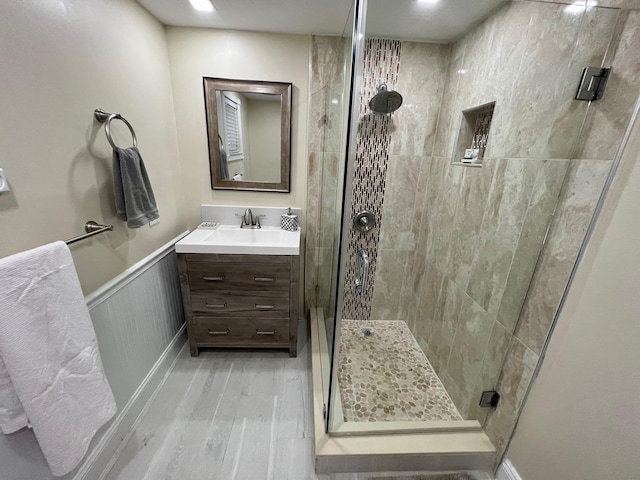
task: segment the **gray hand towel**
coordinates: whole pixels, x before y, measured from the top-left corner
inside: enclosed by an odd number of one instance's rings
[[[115,198],[117,218],[127,222],[128,228],[139,228],[160,217],[159,215],[155,199],[143,161],[136,146],[123,149],[119,148],[114,149],[113,156],[114,184]]]

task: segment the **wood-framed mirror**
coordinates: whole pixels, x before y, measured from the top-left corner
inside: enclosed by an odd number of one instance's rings
[[[281,192],[290,192],[291,150],[291,105],[292,83],[240,80],[203,77],[212,189]]]

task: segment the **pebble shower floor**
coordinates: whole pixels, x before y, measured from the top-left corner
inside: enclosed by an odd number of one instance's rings
[[[344,320],[342,324],[340,356],[338,375],[344,418],[345,422],[422,421],[448,421],[463,420],[441,382],[404,321],[366,321]]]

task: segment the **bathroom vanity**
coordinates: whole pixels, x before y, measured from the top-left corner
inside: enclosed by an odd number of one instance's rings
[[[241,207],[202,205],[202,219],[216,225],[212,228],[201,227],[191,233],[176,244],[176,249],[191,356],[197,356],[201,347],[287,349],[292,357],[297,356],[297,336],[300,289],[299,272],[300,230],[287,231],[280,228],[280,218],[287,210],[283,208],[265,207],[253,207],[257,221],[250,225],[238,222],[238,213],[245,210]],[[264,223],[260,225],[260,217]]]
[[[298,256],[210,254],[184,254],[177,254],[191,356],[197,356],[199,347],[288,348],[290,356],[296,356],[298,315],[299,267]]]

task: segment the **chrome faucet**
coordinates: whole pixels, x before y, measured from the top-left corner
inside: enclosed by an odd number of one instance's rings
[[[245,211],[243,215],[237,214],[236,215],[241,217],[241,221],[240,228],[248,228],[259,229],[261,228],[260,221],[260,217],[264,217],[266,215],[253,215],[252,211],[248,207]]]

